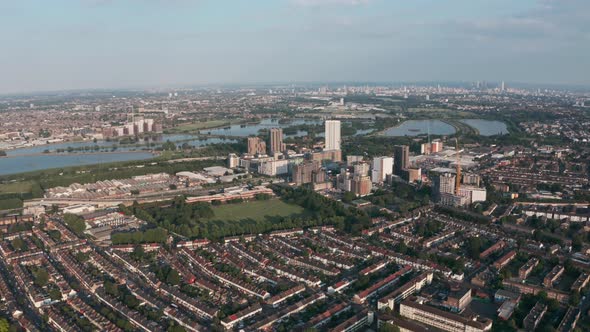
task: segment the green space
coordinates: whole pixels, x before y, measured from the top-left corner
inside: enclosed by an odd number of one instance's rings
[[[196,160],[174,163],[166,162],[173,158],[184,158],[193,157],[193,155],[184,155],[180,153],[169,152],[165,157],[144,161],[118,162],[114,163],[60,168],[50,169],[12,175],[0,176],[0,210],[4,210],[21,208],[23,200],[43,197],[43,189],[59,186],[68,186],[74,183],[82,184],[111,179],[118,179],[129,178],[133,176],[164,172],[171,174],[182,171],[191,170],[200,170],[206,167],[223,164],[223,160]]]
[[[460,121],[453,119],[444,119],[442,121],[454,127],[456,131],[456,135],[471,135],[478,136],[480,135],[479,130],[476,129],[476,128],[469,125]]]
[[[286,203],[278,199],[270,199],[272,200],[244,202],[235,204],[229,204],[214,206],[212,208],[215,215],[207,219],[209,220],[239,221],[245,219],[251,219],[257,221],[263,221],[268,217],[285,217],[304,214],[305,210],[301,207],[296,205]]]
[[[254,201],[244,202],[240,199],[224,203],[219,202],[187,204],[183,196],[178,196],[171,201],[147,204],[134,204],[130,207],[120,206],[121,211],[128,215],[132,214],[147,222],[147,229],[154,230],[159,228],[167,230],[173,235],[177,235],[188,238],[207,238],[213,240],[218,240],[223,237],[245,234],[257,234],[277,230],[299,227],[303,228],[321,225],[332,225],[343,231],[357,235],[364,229],[371,225],[371,217],[380,216],[376,214],[370,214],[362,210],[347,208],[340,202],[334,201],[306,188],[291,188],[287,186],[273,185],[272,189],[279,198],[271,198],[267,195],[258,195]],[[112,236],[113,243],[136,243],[149,242],[145,235],[145,231],[121,233]]]
[[[456,118],[468,118],[478,116],[471,112],[457,110],[446,108],[432,108],[416,107],[412,107],[407,109],[408,114],[412,119],[419,118],[437,119]]]
[[[43,192],[40,186],[35,181],[15,181],[13,182],[0,183],[0,210],[8,210],[22,207],[23,201],[24,200],[42,196]]]
[[[228,126],[232,124],[240,123],[243,120],[223,120],[221,119],[217,120],[200,121],[180,124],[172,128],[166,130],[166,133],[194,133],[199,130],[206,129],[210,129],[224,126]]]
[[[0,194],[15,193],[26,193],[31,192],[32,188],[32,184],[29,180],[24,182],[15,182],[3,184],[0,184]]]

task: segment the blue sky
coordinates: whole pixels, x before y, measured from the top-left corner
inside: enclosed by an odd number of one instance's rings
[[[590,85],[590,0],[225,0],[0,0],[0,93],[46,90],[97,88],[160,87],[200,84],[333,81],[471,81],[477,80]]]

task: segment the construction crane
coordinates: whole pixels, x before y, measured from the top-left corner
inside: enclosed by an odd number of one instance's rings
[[[456,144],[456,154],[457,158],[456,163],[456,176],[455,191],[455,195],[459,195],[461,179],[461,173],[460,158],[460,154],[458,142],[458,138],[455,138]]]

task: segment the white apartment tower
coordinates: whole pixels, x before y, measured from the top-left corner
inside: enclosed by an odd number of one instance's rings
[[[377,157],[373,159],[371,179],[373,183],[381,183],[385,181],[387,175],[393,174],[393,157]]]
[[[338,120],[325,120],[325,150],[340,150],[341,138],[341,122]]]

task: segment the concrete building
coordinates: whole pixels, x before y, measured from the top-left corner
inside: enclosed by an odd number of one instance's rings
[[[355,176],[367,176],[369,175],[370,167],[368,163],[364,162],[362,162],[355,164],[353,167],[353,172]]]
[[[445,311],[407,299],[400,304],[400,316],[408,318],[444,331],[455,332],[469,331],[470,332],[477,332],[490,331],[492,327],[492,321],[488,319],[476,317],[475,319],[470,319],[466,317]]]
[[[413,182],[421,181],[422,176],[421,169],[419,168],[407,168],[403,170],[402,171],[401,177],[408,182],[412,183]]]
[[[435,194],[440,195],[444,193],[452,194],[454,193],[455,183],[455,179],[456,179],[455,175],[454,175],[450,173],[446,173],[439,176],[437,176],[434,180],[434,190]]]
[[[542,304],[541,302],[537,302],[537,303],[525,318],[523,321],[523,327],[528,331],[534,331],[538,326],[547,311],[547,305]]]
[[[458,207],[468,205],[468,197],[466,196],[457,195],[446,193],[441,193],[438,198],[438,202],[442,205],[453,206]]]
[[[402,170],[408,168],[409,164],[409,147],[405,145],[401,145],[399,146],[395,146],[394,149],[394,164],[395,174],[399,176],[403,175],[402,174]]]
[[[325,146],[324,150],[341,150],[341,122],[338,120],[325,120]]]
[[[479,187],[481,179],[479,175],[471,173],[464,173],[462,178],[463,184],[472,185],[478,187]]]
[[[248,154],[251,155],[262,155],[266,154],[266,145],[264,141],[257,137],[248,137]]]
[[[325,181],[325,174],[321,167],[321,163],[317,161],[307,161],[303,163],[294,166],[292,172],[293,182],[299,185],[310,183],[320,183]]]
[[[467,197],[468,204],[486,201],[487,196],[487,192],[485,188],[481,188],[472,186],[461,186],[458,195]]]
[[[471,293],[471,289],[464,287],[458,286],[451,289],[446,300],[442,303],[453,312],[461,312],[471,303],[472,299]]]
[[[371,179],[367,176],[357,176],[355,175],[351,181],[351,191],[356,195],[361,197],[370,194],[372,187]]]
[[[436,153],[442,151],[443,145],[443,143],[437,140],[434,141],[421,144],[421,154],[426,155],[428,155],[432,153]]]
[[[318,161],[329,160],[335,162],[340,162],[342,159],[342,151],[340,150],[323,150],[325,151],[315,152],[310,155],[310,159],[314,161]]]
[[[378,300],[378,309],[380,310],[388,306],[393,311],[395,307],[395,304],[399,304],[399,303],[415,293],[420,291],[425,285],[430,285],[433,279],[433,275],[432,271],[422,272],[422,273],[408,282],[387,295]]]
[[[352,166],[357,163],[362,162],[364,158],[363,156],[347,155],[346,158],[346,162],[347,166]]]
[[[288,174],[289,168],[289,162],[287,159],[283,159],[275,160],[277,159],[273,159],[260,162],[258,166],[258,173],[269,176],[274,176],[279,175]]]
[[[529,261],[519,268],[519,278],[523,280],[527,279],[530,274],[537,265],[538,265],[539,261],[537,258],[533,257],[534,258],[529,259]]]
[[[239,166],[239,157],[235,154],[232,153],[228,155],[228,168],[235,168]]]
[[[564,267],[560,265],[557,265],[546,275],[543,281],[543,285],[546,287],[551,288],[553,285],[565,271]]]
[[[393,157],[377,157],[373,159],[371,179],[373,183],[383,183],[388,175],[391,175],[393,172]]]
[[[270,155],[273,156],[278,153],[282,153],[285,149],[285,145],[283,142],[283,130],[280,128],[271,128],[269,133],[270,135]]]
[[[345,191],[351,191],[351,175],[346,168],[345,168],[341,170],[340,174],[337,175],[336,180],[336,185],[337,189]]]

